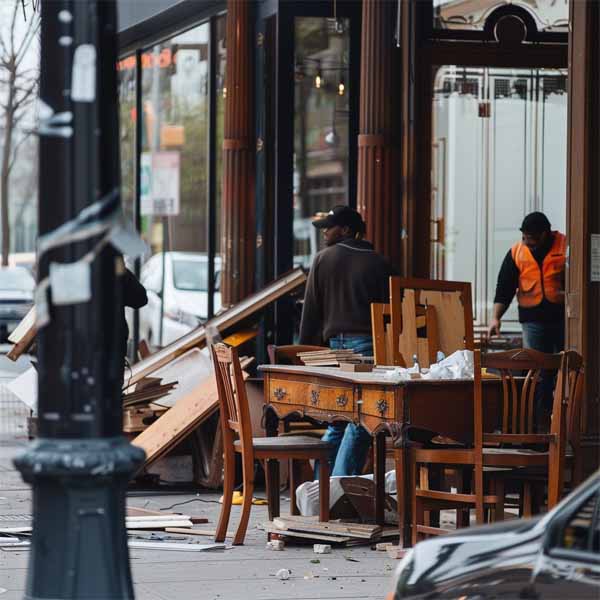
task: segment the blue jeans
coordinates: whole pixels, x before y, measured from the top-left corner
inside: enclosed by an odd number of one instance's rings
[[[332,476],[350,476],[362,474],[362,470],[373,438],[362,426],[344,422],[331,423],[322,439],[332,444],[332,449],[329,462]],[[373,349],[371,335],[353,335],[343,334],[330,339],[329,346],[333,349],[351,349],[364,355],[372,355]],[[314,470],[318,479],[318,464]]]
[[[564,329],[565,325],[563,321],[549,323],[541,322],[528,322],[522,323],[524,347],[547,353],[560,353],[564,348]],[[556,373],[545,370],[541,373],[535,394],[534,421],[536,432],[549,432],[550,418],[552,410]]]

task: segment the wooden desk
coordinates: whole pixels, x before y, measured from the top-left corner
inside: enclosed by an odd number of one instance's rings
[[[336,368],[274,365],[259,366],[265,377],[265,424],[268,435],[276,435],[279,419],[304,418],[320,422],[346,421],[363,425],[375,438],[374,478],[377,492],[375,512],[378,523],[383,524],[385,468],[385,436],[390,435],[394,441],[399,514],[401,534],[405,546],[410,545],[410,497],[407,473],[407,427],[414,426],[428,429],[464,442],[471,442],[473,435],[473,380],[411,380],[393,383],[380,374],[345,372]],[[486,408],[484,418],[485,431],[493,431],[500,420],[501,380],[485,380],[484,385]]]

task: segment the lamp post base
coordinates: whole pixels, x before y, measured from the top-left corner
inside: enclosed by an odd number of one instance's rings
[[[38,439],[31,444],[25,453],[14,460],[25,481],[33,485],[33,523],[34,527],[25,598],[32,600],[95,599],[101,600],[134,599],[129,566],[125,514],[125,496],[127,484],[131,476],[144,461],[144,451],[130,444],[124,437],[91,439]]]

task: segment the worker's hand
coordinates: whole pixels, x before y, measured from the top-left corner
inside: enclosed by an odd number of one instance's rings
[[[494,336],[500,336],[501,322],[498,318],[493,318],[490,323],[488,329],[488,339],[493,337]]]

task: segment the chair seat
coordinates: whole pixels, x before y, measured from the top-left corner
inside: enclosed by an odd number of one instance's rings
[[[531,449],[517,448],[483,448],[483,462],[485,466],[511,466],[515,467],[522,466],[533,466],[546,465],[549,458],[549,453],[537,451]]]
[[[262,451],[306,451],[329,450],[333,447],[329,442],[325,442],[318,438],[302,435],[293,436],[292,434],[285,436],[281,436],[253,438],[253,446],[255,450]],[[238,452],[241,448],[241,442],[237,439],[233,444]]]

